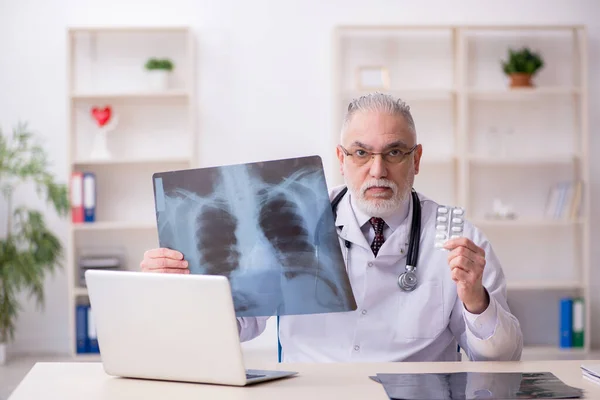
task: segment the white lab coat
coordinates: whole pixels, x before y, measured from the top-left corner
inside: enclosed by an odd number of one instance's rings
[[[460,359],[456,344],[462,347],[471,360],[520,360],[523,340],[519,322],[511,313],[507,304],[505,279],[498,259],[486,237],[466,220],[463,234],[485,250],[486,256],[483,283],[490,296],[490,306],[480,315],[470,314],[458,298],[456,284],[452,280],[447,260],[448,252],[434,248],[435,220],[438,204],[419,193],[422,210],[420,249],[417,267],[418,287],[412,292],[401,292],[397,283],[398,277],[405,269],[412,210],[412,203],[407,211],[408,215],[386,240],[375,257],[357,221],[348,192],[338,206],[336,221],[349,277],[358,307],[356,311],[324,314],[281,316],[279,332],[284,362],[380,362],[403,361],[455,361]],[[240,339],[246,341],[253,339],[264,331],[268,317],[239,317]],[[338,187],[329,192],[331,200],[342,188]],[[345,239],[352,243],[348,251],[344,246]]]

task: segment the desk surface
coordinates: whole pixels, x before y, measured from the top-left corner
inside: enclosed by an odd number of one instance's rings
[[[591,360],[581,361],[563,361],[485,362],[428,363],[334,364],[273,364],[270,369],[296,370],[300,374],[292,378],[261,383],[246,387],[233,387],[214,385],[117,378],[106,375],[100,363],[36,363],[8,400],[55,399],[69,400],[122,399],[215,399],[290,399],[388,399],[383,386],[369,379],[370,375],[387,372],[402,373],[431,372],[537,372],[550,371],[568,385],[584,389],[586,399],[600,399],[600,386],[585,380],[582,376],[580,365],[600,362]]]

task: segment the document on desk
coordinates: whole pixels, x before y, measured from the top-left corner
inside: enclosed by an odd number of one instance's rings
[[[584,378],[594,383],[599,384],[600,384],[600,364],[582,364],[581,367],[582,373]]]
[[[322,162],[319,156],[310,156],[261,162],[155,173],[153,179],[159,246],[179,250],[188,262],[191,274],[223,275],[229,278],[237,317],[310,314],[352,311],[357,307],[349,281],[330,203]]]
[[[386,393],[390,399],[407,400],[460,400],[483,399],[534,399],[538,398],[551,399],[565,399],[582,398],[583,390],[566,385],[553,374],[548,372],[530,373],[495,373],[461,372],[459,373],[384,374],[377,374],[375,378],[384,386]]]

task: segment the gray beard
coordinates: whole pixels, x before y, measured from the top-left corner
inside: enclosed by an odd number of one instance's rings
[[[394,192],[391,198],[387,199],[377,199],[367,200],[364,196],[363,191],[363,187],[356,189],[346,181],[346,185],[354,199],[357,206],[362,212],[372,217],[376,217],[385,218],[390,216],[397,212],[408,199],[414,182],[414,174],[402,188],[392,187]]]

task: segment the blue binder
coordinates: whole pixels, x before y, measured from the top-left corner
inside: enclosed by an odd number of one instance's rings
[[[559,323],[560,335],[559,346],[562,348],[572,348],[572,340],[573,302],[571,298],[562,298],[560,301],[560,316]]]
[[[87,318],[87,305],[76,305],[76,349],[77,353],[88,353],[89,351],[88,333]]]

